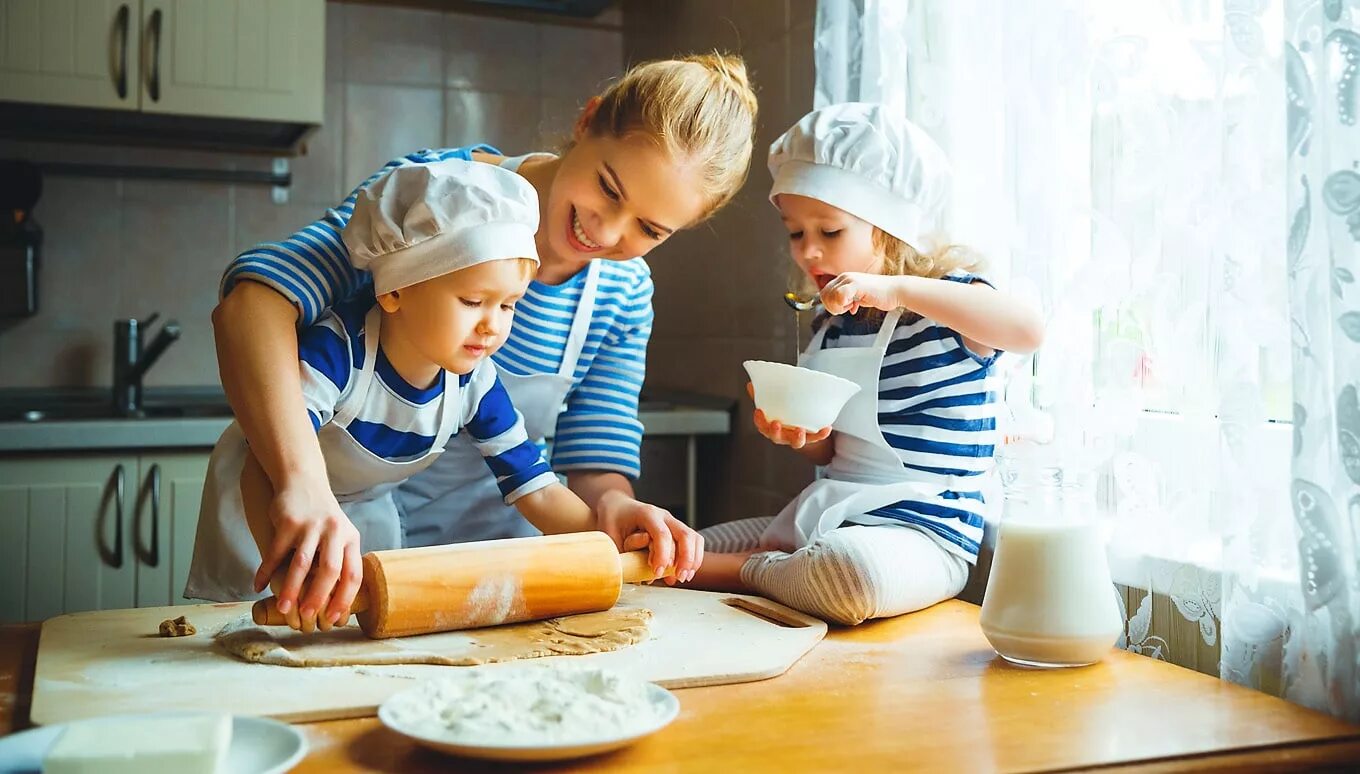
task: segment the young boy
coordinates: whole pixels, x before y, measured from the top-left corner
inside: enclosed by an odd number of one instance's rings
[[[533,187],[519,175],[490,164],[453,160],[395,168],[362,190],[342,237],[357,267],[372,271],[376,301],[365,298],[336,308],[299,334],[304,401],[318,437],[332,489],[360,540],[322,539],[320,530],[275,537],[267,512],[271,487],[236,422],[226,430],[213,451],[185,597],[222,601],[259,598],[272,568],[292,550],[318,559],[318,572],[337,573],[351,552],[401,548],[402,526],[391,492],[402,482],[431,464],[454,433],[467,431],[482,454],[505,499],[545,534],[596,529],[592,510],[557,479],[526,432],[489,358],[509,334],[515,305],[538,267],[534,240],[540,206]],[[358,578],[342,577],[325,610],[285,610],[296,629],[330,628],[357,589]]]

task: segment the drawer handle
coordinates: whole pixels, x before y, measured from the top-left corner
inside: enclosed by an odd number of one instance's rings
[[[140,525],[136,531],[138,542],[135,548],[141,560],[151,567],[157,567],[159,563],[159,507],[161,499],[161,472],[159,464],[153,464],[142,492],[143,502],[149,494],[151,518],[151,534],[149,550],[142,551],[140,541],[141,530]],[[141,509],[140,504],[137,512],[140,518]]]
[[[125,471],[124,465],[118,464],[115,469],[109,484],[106,488],[104,500],[100,510],[101,515],[107,512],[108,498],[113,497],[115,512],[115,533],[113,550],[109,551],[105,548],[102,525],[98,531],[97,544],[101,557],[106,564],[116,569],[122,567],[124,558],[124,517]]]
[[[127,4],[121,5],[117,14],[115,24],[118,31],[119,44],[118,69],[116,76],[116,88],[119,99],[125,99],[127,95],[127,57],[130,10]]]
[[[153,102],[159,100],[160,86],[160,50],[163,13],[159,8],[152,12],[149,23],[149,34],[153,38],[151,52],[151,65],[148,77],[148,93]]]

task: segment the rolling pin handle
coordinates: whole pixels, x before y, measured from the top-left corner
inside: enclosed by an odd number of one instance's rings
[[[648,562],[648,551],[644,549],[619,554],[619,560],[623,583],[641,583],[650,582],[659,578],[675,575],[675,567],[667,567],[661,575],[657,575],[655,571]]]
[[[276,597],[270,597],[256,601],[252,607],[252,620],[256,625],[277,626],[284,626],[288,625],[287,617],[278,610]],[[351,615],[367,610],[369,603],[368,594],[362,590],[356,597],[350,609]]]

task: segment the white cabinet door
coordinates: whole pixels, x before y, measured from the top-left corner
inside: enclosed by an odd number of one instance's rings
[[[323,122],[325,12],[323,0],[142,0],[143,59],[141,69],[142,108],[145,112],[315,123]]]
[[[131,540],[132,507],[136,484],[137,458],[133,456],[87,455],[0,460],[0,622],[39,621],[65,612],[132,607],[134,598],[137,565]]]
[[[192,555],[199,509],[210,455],[207,451],[145,455],[140,458],[138,490],[133,525],[134,552],[137,558],[136,603],[138,607],[162,606],[187,603],[182,596]]]
[[[0,100],[59,105],[135,110],[139,107],[138,60],[140,48],[140,0],[0,0]]]

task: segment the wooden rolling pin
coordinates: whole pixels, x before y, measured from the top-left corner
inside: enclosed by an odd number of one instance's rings
[[[647,561],[647,550],[620,554],[612,540],[600,531],[371,552],[363,556],[363,582],[351,608],[364,632],[371,638],[387,638],[473,628],[606,610],[616,603],[623,583],[649,581],[657,577]],[[256,602],[252,611],[254,623],[265,625],[286,625],[286,617],[277,610],[276,599],[272,597]]]

